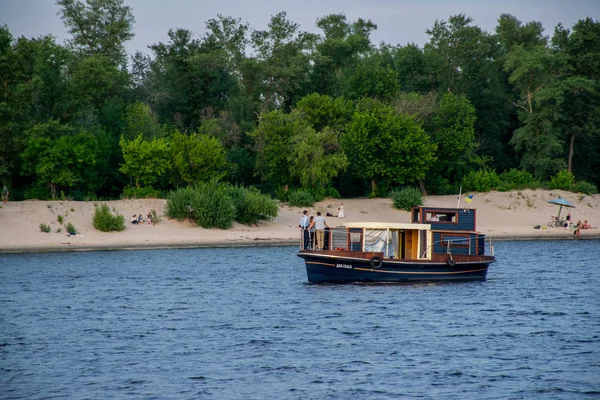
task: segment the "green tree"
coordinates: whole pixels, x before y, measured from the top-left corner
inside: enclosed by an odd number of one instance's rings
[[[50,189],[53,200],[59,188],[71,188],[86,181],[87,176],[94,176],[95,167],[98,150],[98,142],[94,136],[86,132],[72,135],[63,135],[54,137],[50,135],[40,136],[32,133],[27,146],[22,155],[24,161],[23,172],[35,176],[37,185],[46,186]],[[52,125],[56,126],[56,122],[51,122],[48,127],[52,130]],[[37,126],[37,130],[44,130],[44,126]],[[67,127],[62,130],[72,130]]]
[[[306,125],[304,128],[295,132],[291,140],[291,151],[288,157],[291,176],[298,179],[302,187],[316,188],[328,186],[335,177],[348,166],[349,163],[346,156],[341,150],[339,142],[339,135],[328,128],[318,132]]]
[[[564,67],[565,59],[552,53],[550,49],[544,46],[538,46],[528,50],[520,45],[513,48],[506,58],[505,69],[510,73],[509,81],[519,93],[519,99],[515,104],[518,109],[521,127],[515,130],[511,143],[520,156],[520,166],[531,172],[537,177],[546,179],[558,171],[564,169],[566,165],[563,155],[563,145],[561,135],[556,125],[557,111],[555,98],[558,79]]]
[[[116,65],[122,66],[126,65],[126,59],[125,43],[134,37],[133,29],[134,19],[130,7],[124,5],[124,0],[88,0],[84,2],[77,0],[56,0],[60,8],[60,14],[64,24],[73,38],[72,43],[75,48],[81,50],[85,55],[92,56],[102,55]]]
[[[436,146],[431,142],[421,127],[413,121],[411,117],[400,115],[391,106],[387,106],[377,102],[365,100],[358,106],[346,133],[342,137],[342,143],[344,151],[352,162],[354,172],[357,176],[370,179],[373,197],[377,192],[377,180],[384,178],[396,183],[403,183],[412,182],[424,177],[435,160],[434,154]]]
[[[199,134],[185,135],[175,131],[171,138],[171,150],[175,175],[178,182],[184,182],[191,186],[203,182],[207,182],[213,179],[219,179],[225,176],[226,160],[226,154],[225,150],[221,144],[215,137]]]
[[[476,117],[474,107],[465,96],[458,96],[451,93],[445,93],[440,101],[439,108],[432,122],[432,139],[437,147],[437,160],[426,180],[427,185],[432,187],[436,193],[445,194],[449,192],[455,192],[451,185],[460,181],[476,163],[477,159],[475,152],[477,146],[474,129]]]
[[[169,146],[166,140],[161,138],[156,138],[150,141],[143,140],[141,133],[135,140],[128,141],[122,136],[119,143],[122,150],[124,162],[118,170],[126,175],[134,178],[137,189],[143,185],[150,185],[157,181],[158,178],[170,170],[171,164],[169,150]]]
[[[552,41],[553,49],[558,55],[566,58],[565,68],[562,72],[561,79],[554,82],[555,89],[550,93],[560,109],[556,124],[566,138],[568,143],[567,158],[567,172],[574,172],[577,168],[578,176],[598,181],[600,175],[594,167],[600,165],[600,102],[600,32],[600,22],[588,18],[578,21],[574,26],[572,32],[564,28],[559,24],[556,28]]]

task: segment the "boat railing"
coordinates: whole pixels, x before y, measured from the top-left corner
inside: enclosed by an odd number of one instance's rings
[[[327,250],[351,250],[354,244],[360,245],[361,250],[368,251],[383,252],[387,257],[393,250],[396,244],[391,237],[384,237],[363,232],[355,232],[349,231],[345,228],[331,228],[325,231],[325,240],[328,246],[322,247]],[[468,255],[472,255],[472,243],[474,239],[470,238],[462,238],[452,239],[446,238],[429,244],[421,254],[421,258],[426,258],[429,251],[436,245],[443,244],[446,248],[446,253],[452,257],[452,244],[467,243],[468,251]],[[493,241],[491,236],[487,236],[487,247],[484,242],[484,255],[489,248],[489,255],[494,256],[494,248]],[[315,232],[309,232],[309,243],[308,250],[317,250],[316,236]],[[300,250],[304,249],[304,230],[300,231]],[[353,241],[353,234],[357,237]]]

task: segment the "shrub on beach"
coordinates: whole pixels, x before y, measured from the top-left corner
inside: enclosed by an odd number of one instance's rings
[[[269,196],[263,194],[257,189],[253,187],[249,187],[229,186],[226,191],[228,195],[233,201],[235,209],[235,221],[247,225],[255,224],[262,220],[274,219],[278,214],[278,202]]]
[[[571,191],[579,193],[583,193],[589,195],[595,194],[599,192],[598,191],[597,187],[593,184],[588,182],[582,181],[574,183],[571,187]]]
[[[477,171],[471,171],[463,178],[462,183],[463,191],[478,192],[489,192],[489,191],[497,188],[501,183],[500,179],[498,175],[495,170],[488,168],[484,168]]]
[[[48,233],[51,231],[51,227],[48,225],[44,223],[41,223],[39,227],[41,232]]]
[[[93,226],[97,229],[104,232],[117,231],[123,231],[125,228],[125,221],[124,216],[117,214],[118,215],[113,215],[110,209],[105,203],[100,206],[95,206],[95,212],[93,218]],[[71,231],[67,229],[69,232]]]
[[[212,228],[229,229],[232,225],[235,215],[235,208],[232,199],[219,186],[218,181],[214,180],[210,182],[201,184],[196,188],[184,188],[173,191],[168,195],[166,209],[166,214],[171,217],[179,220],[190,219],[203,228]]]
[[[410,211],[412,207],[419,206],[423,204],[423,197],[421,192],[418,188],[412,187],[405,187],[401,189],[395,189],[390,192],[394,207],[398,209],[406,211]]]
[[[160,198],[160,191],[156,190],[151,187],[131,187],[127,186],[129,187],[125,187],[121,196],[122,199],[134,199],[155,198]]]
[[[74,225],[70,222],[68,222],[66,226],[66,231],[70,234],[77,234],[77,230]]]
[[[500,174],[499,177],[500,182],[497,188],[498,191],[520,190],[529,188],[530,189],[541,186],[541,184],[535,180],[532,174],[524,170],[520,170],[515,168],[513,168],[508,171],[506,171]]]
[[[562,190],[569,191],[575,182],[575,178],[573,173],[566,171],[568,170],[564,170],[559,172],[554,176],[551,179],[548,186],[549,189],[557,189]]]
[[[297,207],[312,207],[317,200],[314,195],[310,192],[302,189],[298,189],[293,191],[289,196],[289,205]]]
[[[190,219],[203,228],[214,228],[227,229],[231,227],[234,221],[247,225],[254,224],[262,220],[275,218],[278,214],[278,202],[266,195],[262,194],[255,188],[246,188],[219,184],[216,179],[206,183],[201,184],[195,188],[184,188],[173,191],[167,196],[166,215],[179,220]]]

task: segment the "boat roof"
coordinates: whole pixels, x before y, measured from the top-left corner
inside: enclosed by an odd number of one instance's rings
[[[346,222],[339,227],[354,228],[377,229],[387,229],[410,230],[431,230],[431,224],[400,223],[371,222]]]

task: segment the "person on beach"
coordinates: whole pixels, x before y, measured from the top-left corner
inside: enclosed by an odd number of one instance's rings
[[[340,206],[338,209],[339,210],[338,217],[340,218],[344,218],[344,206],[342,202]]]
[[[137,215],[134,214],[131,220],[131,223],[134,224],[138,224],[138,220]]]
[[[9,195],[10,194],[8,189],[6,185],[4,185],[2,191],[2,200],[5,205],[8,201]]]
[[[304,209],[300,222],[299,227],[302,231],[303,239],[303,247],[304,249],[308,249],[309,245],[309,235],[308,226],[309,222],[308,211]]]
[[[144,221],[142,215],[143,214],[139,214],[138,218],[138,222],[139,224],[144,223]]]
[[[314,221],[315,228],[316,234],[316,242],[317,250],[323,250],[324,246],[324,239],[325,227],[329,228],[326,222],[324,217],[321,214],[321,212],[317,212],[317,216]]]
[[[571,227],[572,226],[571,217],[571,213],[569,212],[566,218],[566,227],[567,229]]]
[[[580,237],[580,231],[582,228],[582,224],[580,220],[579,220],[575,227],[573,234],[575,238],[576,237],[578,240]]]
[[[147,221],[148,225],[152,225],[152,217],[151,212],[148,212],[147,215]]]

